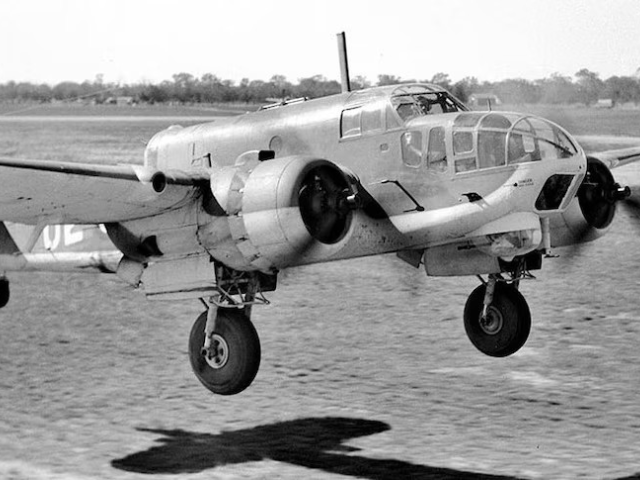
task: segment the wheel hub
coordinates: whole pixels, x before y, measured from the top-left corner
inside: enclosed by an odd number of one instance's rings
[[[492,306],[488,306],[487,310],[485,315],[481,315],[479,321],[480,326],[483,332],[488,335],[495,335],[501,331],[504,321],[502,315],[499,310]]]
[[[229,358],[229,348],[227,343],[224,338],[217,334],[213,334],[211,338],[211,346],[207,349],[203,349],[203,354],[209,366],[214,369],[219,369],[225,366]]]

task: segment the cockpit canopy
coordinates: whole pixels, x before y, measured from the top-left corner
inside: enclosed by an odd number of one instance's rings
[[[401,86],[395,89],[391,95],[391,101],[394,108],[402,119],[405,122],[420,116],[435,114],[449,113],[468,110],[466,107],[447,92],[435,86],[418,84],[420,85],[411,85]]]
[[[340,124],[340,135],[342,139],[352,139],[371,134],[376,134],[386,130],[400,129],[409,121],[415,118],[435,114],[455,112],[467,112],[467,108],[445,90],[438,86],[425,84],[405,84],[407,85],[379,87],[352,92],[343,107]]]

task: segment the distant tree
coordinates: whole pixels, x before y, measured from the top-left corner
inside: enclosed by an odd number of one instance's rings
[[[382,75],[378,75],[378,80],[377,85],[380,86],[393,85],[402,83],[402,81],[400,77],[394,75],[386,74],[380,74]]]
[[[68,100],[80,97],[83,93],[83,89],[79,83],[73,82],[68,82],[61,82],[54,86],[52,90],[53,98],[57,100]]]
[[[632,77],[624,76],[625,77],[614,76],[609,78],[604,82],[603,95],[611,99],[613,107],[618,104],[632,101],[636,104],[640,104],[640,84],[638,80]]]
[[[596,72],[592,72],[585,68],[583,68],[576,73],[575,76],[577,80],[577,94],[580,102],[585,104],[587,106],[597,102],[601,92],[604,88],[604,84]]]
[[[456,97],[463,102],[467,102],[471,94],[478,92],[480,88],[478,80],[476,77],[466,77],[453,84],[451,88],[451,93]]]
[[[283,99],[289,97],[293,94],[293,88],[292,84],[288,81],[284,75],[273,75],[268,82],[271,88],[271,93],[270,98],[276,98]]]
[[[316,75],[314,76],[300,79],[296,91],[297,92],[296,96],[301,97],[316,98],[338,93],[341,93],[341,84],[334,80],[328,80],[322,75]]]
[[[195,101],[195,92],[196,80],[194,76],[188,73],[184,72],[172,75],[173,83],[173,90],[171,93],[171,97],[180,102],[185,103]]]
[[[428,83],[439,85],[447,90],[451,90],[452,86],[450,78],[448,74],[440,72],[437,72],[431,79]]]
[[[516,104],[537,103],[541,97],[540,87],[529,81],[524,79],[509,79],[494,83],[491,91],[496,94],[503,103]]]
[[[148,85],[143,88],[140,94],[140,101],[151,103],[149,104],[163,103],[169,100],[169,94],[171,86],[170,86],[169,82],[165,82],[160,85]]]
[[[200,102],[213,103],[222,101],[225,96],[225,88],[221,80],[215,75],[211,73],[205,73],[198,81],[194,81],[194,85],[195,93],[194,97]]]
[[[251,93],[251,101],[258,103],[263,103],[267,101],[267,99],[271,97],[272,89],[268,83],[261,80],[253,80],[249,82],[248,88]]]
[[[364,76],[360,75],[358,75],[351,78],[351,86],[352,90],[359,90],[369,88],[372,86],[370,81]]]
[[[572,103],[577,101],[577,90],[571,79],[558,73],[554,73],[550,77],[538,81],[537,84],[540,89],[541,93],[540,101],[543,103],[555,104],[560,103]]]

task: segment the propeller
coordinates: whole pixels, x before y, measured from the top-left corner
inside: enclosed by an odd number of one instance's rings
[[[299,193],[299,205],[302,217],[307,229],[312,236],[319,241],[328,244],[332,244],[339,241],[348,229],[352,211],[358,206],[358,199],[344,176],[337,170],[324,165],[312,169],[304,178]]]
[[[574,243],[566,253],[570,259],[581,256],[586,244],[602,235],[599,231],[608,227],[613,222],[618,204],[632,217],[632,224],[637,225],[640,233],[640,223],[636,220],[640,220],[640,188],[623,186],[616,182],[609,168],[601,160],[594,158],[588,158],[587,173],[576,195],[578,200],[580,209],[586,222],[579,231],[575,231]]]
[[[589,226],[597,229],[602,229],[608,227],[611,223],[615,215],[616,203],[620,201],[625,200],[631,195],[631,189],[627,186],[624,187],[616,182],[608,167],[602,161],[589,157],[587,165],[587,172],[582,184],[579,189],[577,194],[580,207],[586,221]]]

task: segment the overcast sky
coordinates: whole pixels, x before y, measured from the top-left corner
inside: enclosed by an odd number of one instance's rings
[[[613,75],[633,75],[640,66],[640,0],[406,0],[402,1],[292,0],[0,0],[0,83],[11,80],[52,83],[91,80],[102,73],[106,82],[161,82],[182,71],[200,76],[206,72],[237,81],[245,78],[266,80],[279,73],[292,81],[318,74],[339,80],[336,33],[346,30],[352,76],[363,75],[375,82],[378,74],[391,74],[406,79],[428,79],[438,72],[448,73],[454,82],[466,76],[492,81],[508,78],[538,79],[556,72],[570,76],[583,67],[598,72],[603,80]]]

